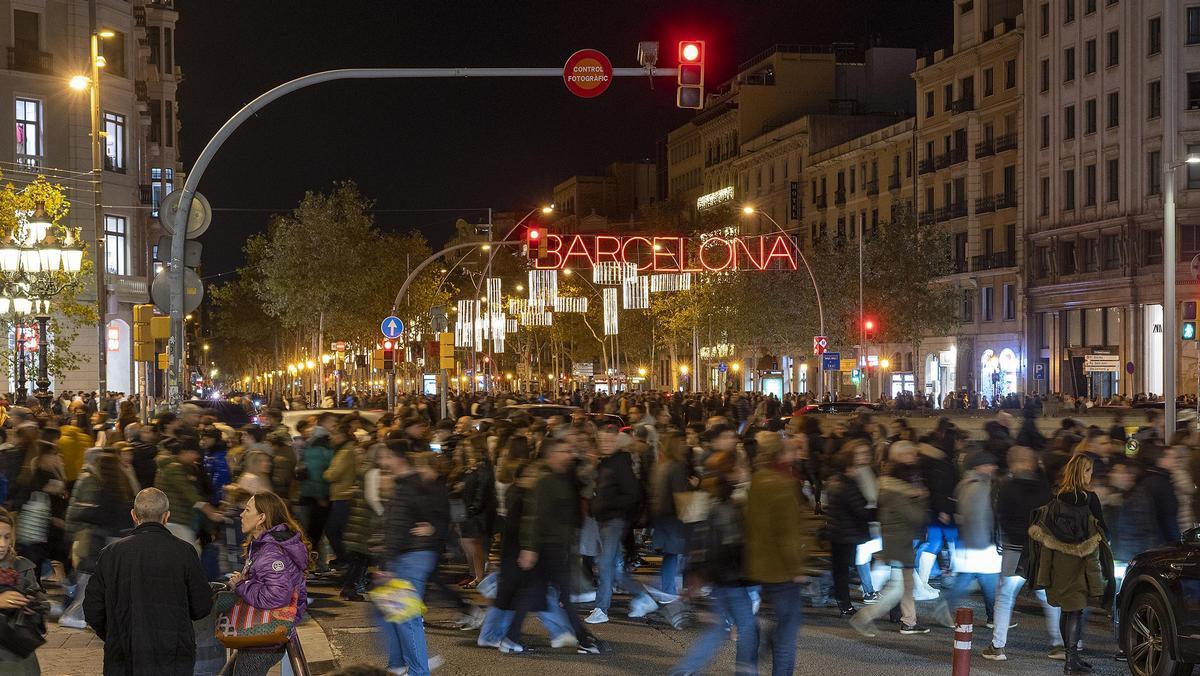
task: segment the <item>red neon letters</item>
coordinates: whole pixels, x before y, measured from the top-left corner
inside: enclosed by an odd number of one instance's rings
[[[724,237],[712,236],[704,239],[674,236],[661,236],[563,235],[544,233],[545,255],[540,257],[535,249],[529,249],[535,269],[591,268],[598,263],[631,263],[636,265],[639,272],[720,272],[738,270],[797,269],[794,243],[784,234]],[[771,265],[778,260],[780,265]]]

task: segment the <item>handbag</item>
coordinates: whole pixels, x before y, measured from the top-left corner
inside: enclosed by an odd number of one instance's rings
[[[382,615],[386,621],[393,623],[402,623],[425,614],[426,608],[421,597],[409,581],[393,577],[384,584],[376,586],[368,594],[369,598]]]
[[[287,643],[297,620],[298,602],[298,590],[294,590],[290,602],[282,607],[273,609],[262,609],[253,607],[232,591],[219,592],[213,604],[217,615],[215,634],[219,642],[227,648],[236,649],[278,646]]]
[[[707,518],[711,504],[709,496],[705,491],[687,491],[674,493],[676,514],[680,521],[687,524],[703,521]]]
[[[29,499],[20,509],[17,519],[17,543],[42,543],[47,542],[49,525],[51,514],[50,500],[47,494],[41,491],[36,491],[31,494]]]
[[[41,613],[21,609],[0,614],[0,645],[17,656],[23,658],[27,657],[46,642],[46,629],[44,619]]]

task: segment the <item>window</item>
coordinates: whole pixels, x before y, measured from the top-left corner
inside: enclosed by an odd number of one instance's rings
[[[43,128],[42,101],[34,99],[16,98],[15,103],[15,133],[16,163],[32,167],[41,166],[43,159]]]
[[[1108,270],[1114,269],[1120,267],[1121,257],[1119,236],[1114,234],[1102,235],[1103,269]]]
[[[1050,264],[1050,254],[1048,246],[1043,245],[1036,247],[1035,275],[1039,279],[1044,279],[1049,276]]]
[[[1107,127],[1112,128],[1118,126],[1120,121],[1119,98],[1119,92],[1113,91],[1108,94],[1107,101]]]
[[[1161,230],[1143,231],[1143,241],[1144,263],[1149,265],[1160,264],[1163,262],[1163,239]]]
[[[1016,87],[1016,74],[1017,70],[1016,65],[1016,59],[1006,61],[1005,66],[1005,88],[1010,89]]]
[[[1064,18],[1064,24],[1067,24],[1075,20],[1075,0],[1063,0]]]
[[[1040,178],[1040,216],[1049,216],[1050,196],[1050,181],[1048,176],[1044,176]]]
[[[1075,78],[1076,68],[1075,47],[1069,47],[1064,50],[1064,82],[1072,82]]]
[[[1050,64],[1049,59],[1042,59],[1040,66],[1040,92],[1049,92],[1050,74]]]
[[[148,63],[152,65],[161,72],[161,66],[162,62],[161,55],[161,29],[156,26],[147,26],[146,30],[149,49]]]
[[[1076,245],[1074,241],[1070,240],[1063,240],[1060,244],[1060,272],[1066,275],[1073,274],[1077,271],[1076,254]]]
[[[1042,3],[1039,8],[1039,15],[1040,19],[1039,24],[1039,28],[1040,36],[1044,37],[1048,35],[1049,31],[1050,18],[1049,3]]]
[[[153,143],[160,143],[162,125],[161,121],[162,115],[162,100],[150,100],[150,122],[149,141]],[[711,164],[712,149],[710,145],[707,149],[709,164]]]
[[[1200,109],[1200,72],[1191,72],[1187,74],[1187,110],[1193,110]]]
[[[123,77],[126,75],[125,49],[125,34],[114,31],[114,35],[101,41],[101,52],[105,59],[105,72]]]
[[[1148,195],[1157,195],[1161,193],[1161,155],[1160,151],[1152,151],[1147,154],[1148,160],[1147,172],[1148,180]]]
[[[961,310],[961,318],[963,322],[971,322],[974,320],[973,305],[973,292],[969,289],[963,291]]]
[[[992,68],[988,68],[984,70],[983,77],[983,94],[985,97],[994,95],[994,72]]]
[[[982,321],[993,321],[994,288],[990,286],[983,286],[981,290],[980,312]]]
[[[1200,225],[1181,225],[1179,229],[1179,236],[1182,258],[1184,260],[1188,260],[1195,255],[1200,252]]]
[[[932,90],[925,93],[925,117],[932,117],[934,113],[934,108],[935,104],[934,99],[935,93]]]
[[[1065,169],[1063,175],[1063,211],[1073,211],[1075,208],[1075,173],[1074,169]]]
[[[1200,43],[1200,6],[1186,7],[1187,44],[1195,44]]]
[[[1096,0],[1085,0],[1085,15],[1091,14],[1096,11]]]
[[[1049,115],[1044,115],[1041,117],[1040,134],[1040,148],[1049,148],[1050,124]]]
[[[173,74],[173,29],[169,28],[165,28],[163,32],[164,40],[163,52],[164,70],[167,74]]]
[[[1085,201],[1084,206],[1095,206],[1097,198],[1097,168],[1095,164],[1090,164],[1085,166],[1084,188],[1085,196]]]
[[[1148,49],[1148,55],[1155,55],[1161,52],[1161,17],[1155,17],[1149,20]]]
[[[1075,138],[1076,120],[1076,112],[1074,104],[1064,108],[1064,139],[1069,140]]]
[[[163,198],[173,191],[173,168],[168,168],[164,169],[156,167],[151,169],[151,216],[155,218],[159,218],[159,206]]]
[[[1088,238],[1083,240],[1083,268],[1084,272],[1097,272],[1099,264],[1098,240],[1094,238]]]
[[[1120,182],[1119,169],[1119,160],[1115,158],[1107,160],[1107,202],[1116,202],[1119,198],[1119,186]]]
[[[906,178],[911,178],[913,169],[913,154],[910,150],[906,154],[906,161],[905,168]]]
[[[849,169],[849,190],[850,194],[854,194],[856,187],[856,167],[852,166]]]
[[[104,140],[105,156],[105,170],[124,173],[126,168],[125,136],[126,130],[126,116],[108,112],[104,112],[104,124],[105,136]]]
[[[104,215],[106,272],[110,274],[129,275],[127,243],[127,219],[121,216]]]
[[[1147,104],[1148,110],[1148,119],[1158,119],[1161,115],[1161,81],[1157,80],[1148,84],[1148,100]]]
[[[1097,103],[1095,98],[1084,101],[1084,134],[1091,134],[1097,132]]]
[[[1007,283],[1003,285],[1003,318],[1006,320],[1014,320],[1016,315],[1015,308],[1015,285],[1011,283]]]
[[[1107,43],[1106,66],[1113,67],[1119,64],[1119,30],[1114,30],[1107,33]]]
[[[1186,164],[1187,172],[1187,189],[1196,189],[1200,188],[1200,164]],[[1186,149],[1187,155],[1200,154],[1200,144],[1189,144]]]
[[[1096,72],[1097,68],[1097,48],[1095,39],[1090,39],[1085,42],[1085,74],[1092,74]]]
[[[173,147],[175,130],[174,119],[174,105],[173,101],[165,101],[165,116],[164,133],[165,145],[168,147]]]
[[[14,51],[22,53],[40,52],[40,15],[35,12],[13,9],[13,25]]]
[[[943,97],[944,95],[943,108],[944,111],[950,111],[953,103],[953,83],[947,83],[943,89]]]

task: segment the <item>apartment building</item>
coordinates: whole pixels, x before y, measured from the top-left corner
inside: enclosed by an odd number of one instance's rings
[[[567,178],[553,188],[555,211],[550,224],[558,233],[583,233],[607,230],[611,227],[638,221],[644,210],[658,202],[657,165],[651,161],[613,162],[600,175],[578,175]]]
[[[1047,376],[1047,383],[1031,382],[1030,387],[1094,396],[1163,392],[1163,339],[1178,340],[1176,328],[1163,326],[1162,289],[1163,163],[1165,147],[1180,161],[1200,148],[1200,4],[1180,1],[1178,17],[1163,17],[1161,0],[1058,0],[1028,2],[1026,78],[1037,88],[1029,92],[1025,113],[1025,125],[1036,132],[1036,149],[1031,142],[1024,179],[1036,188],[1024,206],[1030,248],[1026,269],[1032,305],[1029,338]],[[1186,265],[1200,250],[1200,168],[1190,165],[1174,173],[1177,206],[1179,300],[1195,298],[1194,282]],[[1180,69],[1176,74],[1177,107],[1171,112],[1163,108],[1163,34],[1176,30]],[[1193,349],[1179,349],[1179,392],[1195,392],[1196,355]],[[1120,355],[1115,370],[1103,371],[1084,366],[1092,354]],[[1163,140],[1163,115],[1176,115],[1178,135]]]
[[[176,86],[181,75],[174,61],[174,32],[178,16],[171,0],[95,0],[98,27],[113,33],[101,41],[101,53],[105,60],[100,83],[104,154],[101,174],[106,281],[104,290],[108,389],[127,392],[138,391],[131,346],[131,305],[149,301],[149,281],[154,274],[153,247],[160,232],[156,205],[182,178],[178,152]],[[89,95],[67,87],[72,76],[89,74],[90,23],[88,2],[80,0],[43,0],[39,2],[0,2],[0,35],[7,35],[7,68],[0,72],[0,99],[7,100],[15,134],[0,136],[0,166],[5,178],[19,186],[40,175],[63,185],[72,204],[69,225],[81,228],[87,242],[97,241],[92,192]],[[79,367],[54,380],[54,390],[94,389],[98,381],[96,361],[100,347],[95,326],[82,326],[72,348],[80,358]],[[79,301],[96,303],[95,286]],[[13,389],[11,373],[4,381]]]

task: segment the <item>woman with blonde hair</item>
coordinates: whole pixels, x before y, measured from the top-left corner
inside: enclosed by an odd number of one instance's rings
[[[1056,493],[1047,505],[1035,511],[1022,564],[1026,578],[1033,582],[1035,590],[1045,589],[1048,603],[1061,609],[1060,631],[1067,648],[1064,674],[1092,673],[1092,666],[1080,657],[1084,621],[1083,612],[1090,604],[1102,608],[1111,608],[1111,596],[1115,591],[1112,557],[1107,540],[1107,530],[1097,495],[1088,489],[1092,482],[1093,462],[1088,455],[1076,454],[1065,464]]]

